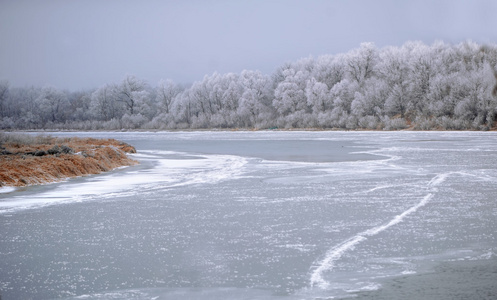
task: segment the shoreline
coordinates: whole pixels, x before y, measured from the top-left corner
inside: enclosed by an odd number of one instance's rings
[[[289,128],[281,127],[271,127],[267,128],[247,127],[219,128],[215,127],[207,128],[168,129],[152,128],[147,129],[143,128],[131,129],[98,129],[94,130],[74,129],[31,129],[15,130],[17,129],[6,130],[6,132],[36,133],[69,132],[196,132],[215,131],[223,132],[238,131],[242,132],[245,131],[249,132],[258,131],[272,131],[276,132],[281,131],[320,131],[343,132],[400,132],[404,131],[413,132],[493,132],[497,131],[497,120],[492,127],[488,127],[488,130],[476,129],[444,129],[440,127],[435,127],[428,129],[417,129],[414,125],[401,129],[378,129],[358,128],[352,129],[333,127],[293,127]]]
[[[48,136],[29,136],[20,135],[10,136],[4,134],[0,149],[0,189],[7,187],[17,187],[53,183],[76,177],[98,174],[110,171],[120,167],[139,164],[128,156],[127,153],[136,153],[136,149],[131,145],[112,139],[76,138],[56,138]]]

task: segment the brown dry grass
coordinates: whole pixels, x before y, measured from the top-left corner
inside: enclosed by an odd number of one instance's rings
[[[20,186],[40,184],[60,181],[67,178],[99,173],[112,170],[118,167],[137,164],[137,162],[128,157],[126,153],[136,153],[135,148],[128,144],[112,139],[74,138],[57,138],[45,137],[39,142],[31,142],[24,144],[17,141],[3,141],[2,146],[4,154],[0,156],[0,186]],[[52,155],[37,156],[26,154],[40,150],[47,151],[56,145],[60,147],[65,146],[70,147],[74,153],[65,154],[59,153]]]

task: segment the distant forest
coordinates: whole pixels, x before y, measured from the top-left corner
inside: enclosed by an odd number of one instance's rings
[[[300,128],[394,130],[406,129],[419,130],[482,130],[497,129],[497,46],[466,42],[455,45],[437,42],[430,46],[419,42],[409,42],[400,47],[378,48],[367,42],[358,48],[343,54],[307,58],[282,65],[270,76],[257,71],[243,71],[239,74],[212,74],[189,86],[182,86],[170,80],[162,80],[155,87],[129,74],[120,82],[107,84],[96,89],[83,91],[67,91],[51,87],[10,87],[9,81],[0,81],[0,129],[99,130],[144,129],[233,129]]]

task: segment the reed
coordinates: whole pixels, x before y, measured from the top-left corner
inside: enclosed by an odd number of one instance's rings
[[[60,181],[68,178],[102,173],[123,166],[136,165],[136,161],[128,157],[127,153],[136,153],[135,148],[128,144],[112,139],[76,138],[57,138],[49,136],[33,136],[25,134],[12,134],[0,133],[0,186],[21,186],[41,184]]]

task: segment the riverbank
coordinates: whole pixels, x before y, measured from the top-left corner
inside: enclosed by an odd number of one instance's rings
[[[41,184],[61,181],[69,178],[105,172],[120,167],[138,164],[135,160],[128,157],[127,153],[135,153],[136,149],[131,145],[112,139],[76,138],[57,138],[49,136],[35,136],[20,134],[1,134],[0,139],[0,187],[13,186],[23,186]]]

